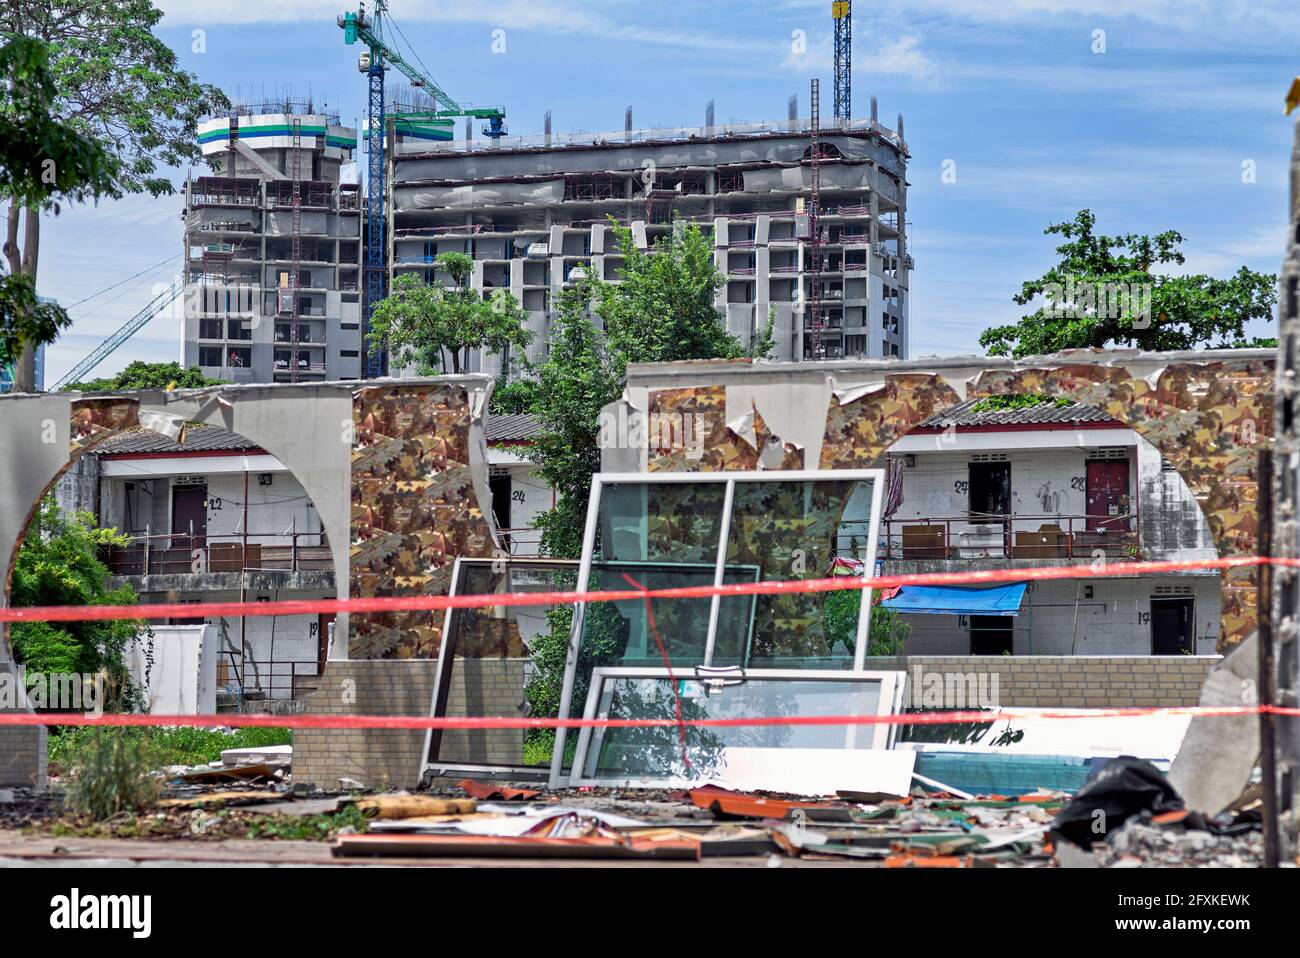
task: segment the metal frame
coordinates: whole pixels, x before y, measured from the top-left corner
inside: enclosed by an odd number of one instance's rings
[[[438,761],[433,756],[434,739],[440,740],[442,730],[430,728],[426,732],[421,758],[420,780],[430,773],[463,772],[487,774],[510,774],[523,777],[534,777],[542,774],[542,768],[530,766],[507,766],[459,761],[455,762]],[[444,676],[449,680],[450,676],[447,670],[453,668],[456,656],[455,648],[447,643],[453,635],[453,615],[467,610],[449,608],[444,611],[441,648],[438,655],[429,713],[431,717],[438,718],[445,716],[447,706]],[[499,563],[524,569],[530,566],[555,569],[570,568],[579,569],[579,561],[541,557],[513,557],[504,560],[498,557],[457,557],[454,561],[448,593],[449,597],[459,594],[458,587],[461,582],[462,566],[491,567]],[[753,596],[750,609],[748,635],[752,639],[754,617],[756,613],[757,597]],[[628,566],[657,564],[628,562]],[[724,568],[737,568],[734,564]]]
[[[455,657],[454,648],[448,655],[446,641],[451,634],[453,614],[464,610],[448,608],[444,611],[442,634],[443,645],[438,655],[429,713],[431,717],[442,717],[447,707],[442,694],[443,679]],[[463,565],[490,566],[503,561],[523,567],[531,565],[554,567],[569,564],[576,569],[577,565],[571,560],[530,557],[511,558],[506,560],[496,557],[469,557],[457,556],[454,562],[448,592],[449,597],[457,595]],[[452,763],[431,761],[430,756],[436,732],[440,739],[441,731],[430,728],[426,732],[421,758],[421,779],[431,771],[440,772],[447,770],[465,771],[498,772],[503,770],[502,766],[492,765],[477,766],[471,763],[459,762]],[[529,767],[520,765],[519,770],[525,770]]]
[[[723,523],[719,533],[716,585],[721,585],[721,571],[724,567],[735,484],[739,482],[873,481],[870,520],[863,580],[874,578],[885,477],[884,469],[836,470],[817,470],[805,469],[744,472],[600,473],[593,476],[576,591],[585,594],[591,571],[602,489],[605,485],[622,484],[658,485],[680,483],[726,483]],[[586,602],[576,602],[558,717],[568,717],[571,709],[579,649],[585,616]],[[871,589],[864,590],[854,644],[853,669],[844,673],[863,672],[871,603]],[[549,781],[550,787],[558,787],[561,780],[567,728],[556,729]],[[721,595],[714,595],[712,601],[704,667],[711,667]],[[760,670],[749,675],[770,674]]]
[[[857,671],[780,669],[740,672],[736,678],[727,677],[721,680],[729,684],[772,681],[798,681],[880,683],[880,695],[876,715],[886,716],[899,712],[906,674],[899,671]],[[651,679],[707,682],[710,678],[708,671],[675,672],[665,668],[598,667],[593,670],[591,683],[583,715],[585,721],[595,720],[600,709],[606,682],[611,679]],[[598,751],[605,730],[586,726],[579,731],[572,772],[567,786],[674,788],[684,784],[678,779],[645,780],[641,778],[616,779],[584,777],[582,770],[594,739]],[[895,726],[883,723],[873,727],[870,749],[890,749],[893,745]],[[844,749],[856,749],[858,725],[848,725],[846,729]]]

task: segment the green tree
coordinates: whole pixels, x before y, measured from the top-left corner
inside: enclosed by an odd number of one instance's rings
[[[763,326],[757,335],[748,352],[749,356],[760,359],[770,358],[771,353],[775,346],[775,339],[774,332],[776,316],[776,308],[773,304],[769,309],[767,318]]]
[[[53,115],[56,103],[55,81],[46,44],[28,37],[7,35],[0,51],[0,81],[6,89],[0,105],[0,197],[9,200],[8,238],[3,248],[6,272],[0,275],[0,366],[20,365],[25,347],[51,342],[71,321],[64,310],[55,304],[42,302],[36,295],[35,274],[36,246],[29,242],[25,254],[16,246],[17,210],[57,209],[59,202],[73,202],[100,195],[110,189],[110,157],[99,142]],[[35,214],[28,212],[28,227],[34,230]]]
[[[109,589],[110,571],[99,556],[107,547],[128,545],[129,537],[112,529],[99,528],[92,513],[64,514],[49,495],[30,524],[15,564],[11,594],[13,606],[69,605],[74,606],[120,605],[135,604],[137,597],[129,584]],[[122,620],[118,621],[26,622],[11,625],[10,636],[16,660],[35,673],[106,673],[109,708],[121,709],[140,707],[142,698],[130,679],[124,657],[129,646],[150,631],[145,620]]]
[[[529,376],[521,376],[509,380],[504,374],[498,378],[491,396],[490,409],[494,415],[504,415],[529,413],[539,402],[537,381]]]
[[[433,267],[451,276],[454,285],[448,286],[439,279],[427,284],[418,274],[406,273],[396,279],[388,296],[375,307],[367,340],[371,350],[387,349],[394,368],[415,364],[422,373],[437,371],[459,373],[467,369],[471,351],[478,349],[505,355],[510,348],[523,350],[534,338],[525,325],[526,314],[514,296],[505,289],[495,289],[487,300],[470,285],[474,259],[465,254],[448,252],[437,255]]]
[[[160,196],[175,190],[164,168],[198,163],[203,159],[196,135],[198,120],[230,105],[222,93],[178,67],[175,53],[151,32],[163,15],[150,0],[11,0],[0,9],[0,31],[34,38],[48,44],[53,85],[50,118],[83,138],[100,142],[108,154],[106,177],[93,180],[95,195],[121,196],[142,193]],[[10,196],[4,252],[12,275],[28,277],[34,285],[39,263],[40,217],[50,207],[46,198]],[[15,390],[31,390],[35,338],[27,338],[15,372]],[[51,341],[58,332],[46,322],[43,329]],[[69,179],[85,183],[86,179],[69,170]]]
[[[561,293],[547,359],[536,368],[535,412],[542,430],[530,452],[540,474],[556,493],[556,507],[539,517],[542,552],[552,556],[573,558],[579,556],[591,479],[600,468],[600,409],[619,397],[624,366],[586,313],[592,296],[590,282],[585,279]]]
[[[628,362],[654,362],[709,358],[738,358],[747,355],[741,342],[727,332],[724,318],[714,302],[726,279],[716,266],[713,246],[696,225],[690,222],[659,239],[650,252],[637,247],[630,228],[614,223],[612,229],[622,262],[616,284],[593,276],[590,284],[595,309],[601,318],[610,349],[622,373]]]
[[[1022,306],[1044,299],[1046,303],[1014,324],[985,329],[979,341],[993,355],[1029,356],[1073,348],[1127,346],[1150,350],[1167,350],[1264,345],[1264,341],[1246,341],[1244,328],[1249,321],[1270,319],[1276,299],[1276,276],[1241,268],[1228,279],[1198,274],[1186,276],[1153,271],[1159,267],[1181,266],[1186,260],[1179,248],[1185,237],[1171,229],[1155,235],[1128,234],[1111,236],[1094,232],[1096,217],[1087,209],[1079,211],[1072,221],[1049,226],[1043,233],[1065,238],[1056,250],[1061,260],[1040,277],[1025,282],[1013,301]]]
[[[723,317],[714,304],[714,296],[724,281],[713,260],[711,247],[693,223],[658,241],[650,254],[636,248],[629,229],[614,225],[615,239],[624,258],[617,284],[581,273],[561,295],[546,361],[526,371],[535,383],[533,411],[543,428],[530,453],[542,477],[556,492],[556,507],[538,518],[543,554],[570,558],[580,555],[592,474],[600,470],[600,412],[620,396],[628,362],[745,357],[744,344],[727,333]],[[548,612],[548,631],[537,636],[529,647],[534,669],[525,692],[534,715],[557,715],[573,612],[569,606]],[[528,737],[524,753],[531,764],[549,760],[554,732],[535,729]],[[584,648],[584,656],[599,658],[605,637]],[[594,607],[593,620],[604,619],[599,607]],[[601,318],[601,329],[592,321],[592,310]],[[570,735],[568,749],[577,739]]]
[[[178,362],[158,363],[149,363],[137,360],[132,362],[114,376],[78,382],[65,387],[65,391],[91,392],[154,389],[187,389],[226,384],[223,380],[206,378],[197,366],[182,368]]]
[[[862,592],[858,590],[840,590],[826,593],[822,611],[824,633],[828,647],[833,651],[839,645],[843,645],[848,654],[852,655],[861,603]],[[883,607],[878,592],[874,594],[869,623],[867,656],[896,656],[904,653],[906,639],[911,627],[891,608]]]

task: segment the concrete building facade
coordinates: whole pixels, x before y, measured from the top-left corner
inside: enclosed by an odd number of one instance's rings
[[[185,186],[184,283],[181,364],[200,367],[206,375],[238,383],[354,380],[362,375],[360,280],[362,213],[359,186],[341,181],[342,167],[354,157],[357,130],[341,126],[338,117],[317,112],[308,103],[239,107],[228,117],[209,119],[199,125],[200,148],[215,168],[213,174],[190,178]]]
[[[1110,562],[1213,559],[1218,556],[1209,524],[1186,482],[1152,443],[1095,407],[1046,404],[1020,409],[986,410],[974,399],[922,423],[890,447],[886,462],[890,489],[879,539],[882,566],[891,574],[1074,564],[1088,566]],[[1215,652],[1222,606],[1217,573],[1211,570],[1159,575],[1029,582],[1018,614],[998,617],[948,614],[906,614],[908,655],[998,654],[1029,655],[1209,655]]]
[[[810,123],[804,120],[633,131],[630,118],[621,132],[505,138],[494,141],[436,141],[398,135],[391,150],[389,258],[393,278],[413,271],[431,281],[440,277],[432,265],[440,252],[468,253],[476,260],[471,284],[482,292],[505,288],[522,304],[535,337],[529,358],[543,357],[558,297],[580,266],[615,281],[622,260],[609,219],[629,228],[637,248],[650,249],[678,223],[695,223],[712,240],[716,264],[727,279],[715,298],[729,331],[747,344],[773,318],[776,359],[797,360],[812,356],[810,302],[816,282],[825,357],[888,358],[908,355],[908,291],[912,262],[906,239],[906,144],[901,135],[872,120],[825,122],[819,134],[819,235],[816,270],[809,240],[812,181]],[[491,355],[474,359],[474,371],[499,374],[503,358]]]
[[[143,603],[183,603],[195,605],[195,616],[171,623],[206,623],[215,667],[216,706],[226,710],[280,708],[315,688],[326,660],[333,615],[290,615],[275,617],[204,616],[202,606],[211,602],[273,601],[332,597],[336,591],[333,563],[319,512],[299,481],[281,462],[251,441],[219,427],[190,425],[179,441],[141,427],[107,440],[76,461],[54,489],[62,508],[93,512],[101,526],[129,535],[130,543],[103,556],[112,573],[111,588],[129,584]]]

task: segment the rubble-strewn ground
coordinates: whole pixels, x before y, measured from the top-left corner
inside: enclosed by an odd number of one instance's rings
[[[563,863],[620,861],[766,865],[833,863],[891,867],[1146,867],[1179,866],[1254,867],[1262,862],[1262,834],[1247,820],[1209,832],[1197,818],[1139,814],[1090,850],[1054,847],[1052,821],[1070,797],[1060,793],[969,799],[920,790],[902,799],[866,796],[824,799],[732,792],[722,789],[538,789],[471,782],[439,783],[420,793],[324,795],[274,781],[196,784],[174,779],[155,808],[98,822],[65,813],[58,784],[42,793],[17,790],[0,798],[0,864],[23,860],[198,860],[282,863]]]
[[[1093,851],[1099,865],[1107,867],[1212,867],[1222,868],[1259,867],[1263,864],[1264,843],[1262,831],[1255,830],[1235,835],[1214,835],[1207,831],[1164,828],[1132,818]]]

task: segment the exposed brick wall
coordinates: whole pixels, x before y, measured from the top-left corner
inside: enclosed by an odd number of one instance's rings
[[[925,673],[998,675],[999,705],[1026,707],[1196,706],[1205,676],[1220,659],[1216,656],[1126,657],[1017,656],[1013,657],[918,656],[867,658],[865,667],[870,670],[905,670],[913,680],[917,666]],[[334,790],[343,776],[370,786],[414,787],[418,782],[425,736],[424,731],[350,730],[301,730],[294,735],[294,780]],[[437,660],[354,660],[328,662],[321,688],[306,700],[308,713],[428,715]],[[524,660],[461,660],[454,675],[448,715],[522,715]],[[443,760],[496,764],[520,764],[523,732],[495,731],[447,732],[441,753]]]
[[[310,782],[324,789],[337,789],[340,778],[348,777],[369,786],[414,787],[418,782],[425,740],[424,730],[303,730],[294,733],[293,781]],[[437,661],[428,659],[405,660],[356,660],[328,662],[319,689],[305,700],[308,714],[429,715]],[[521,715],[525,660],[461,660],[453,676],[448,715]],[[441,754],[444,760],[500,764],[521,764],[523,731],[449,731],[444,737]]]
[[[46,780],[47,764],[47,733],[44,726],[0,726],[0,786],[23,786],[43,788]],[[0,661],[0,682],[6,683],[5,698],[9,697],[17,687],[19,678],[11,661]],[[16,709],[0,708],[0,711],[31,711],[25,705]],[[4,646],[0,643],[0,659],[4,656]]]
[[[913,680],[918,665],[923,675],[929,672],[998,675],[998,704],[1010,707],[1092,707],[1193,706],[1198,704],[1200,690],[1209,671],[1220,661],[1220,656],[1126,657],[1092,656],[958,656],[868,657],[865,666],[868,670],[905,669]]]

